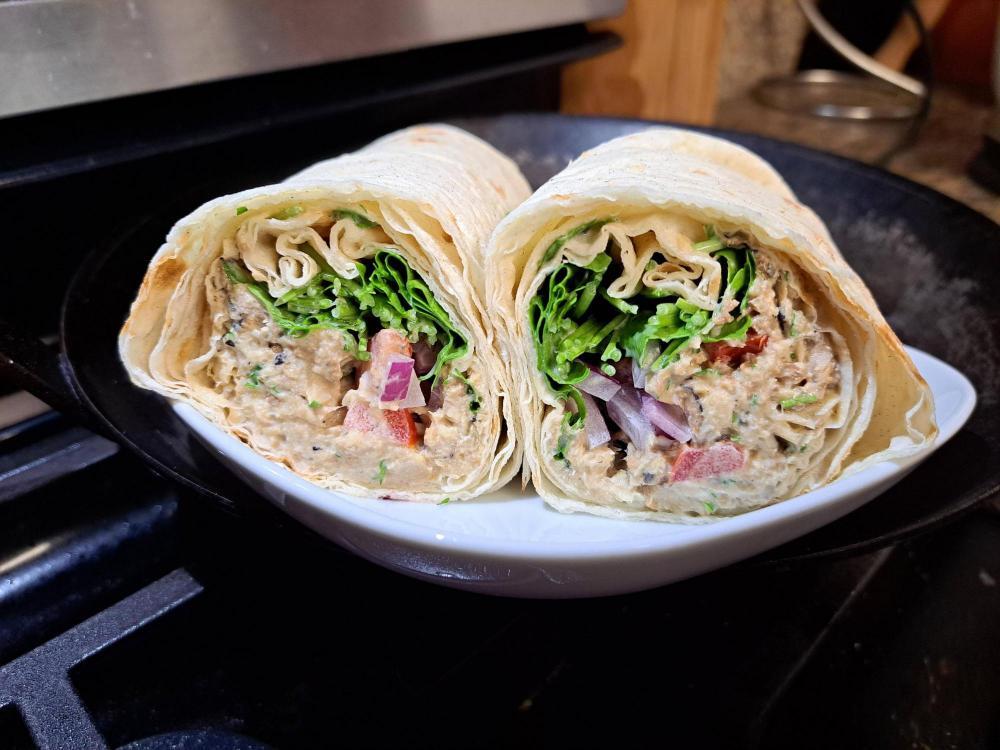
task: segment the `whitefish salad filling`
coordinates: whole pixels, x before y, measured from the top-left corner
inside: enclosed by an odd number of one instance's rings
[[[541,423],[541,450],[548,458],[556,482],[569,490],[583,485],[596,502],[603,496],[624,497],[631,507],[704,516],[728,515],[791,495],[808,467],[828,450],[827,432],[843,426],[849,415],[854,384],[850,353],[806,277],[795,265],[736,227],[703,225],[681,215],[659,212],[625,217],[600,216],[587,221],[566,220],[540,248],[542,274],[529,293],[528,321],[537,370],[552,398]]]
[[[374,206],[317,203],[260,211],[235,210],[239,218],[235,232],[223,240],[223,255],[213,262],[205,282],[212,323],[210,350],[192,364],[208,378],[225,407],[226,421],[260,450],[281,456],[298,474],[319,476],[335,471],[340,478],[375,487],[403,487],[412,492],[433,492],[462,481],[482,463],[482,446],[488,444],[492,405],[479,398],[481,374],[468,339],[422,278],[405,259],[400,247],[373,216]]]

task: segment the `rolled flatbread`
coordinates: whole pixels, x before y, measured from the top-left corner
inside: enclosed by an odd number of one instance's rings
[[[531,191],[514,163],[478,138],[451,126],[428,124],[393,133],[356,152],[316,164],[280,183],[214,199],[177,223],[152,260],[119,338],[120,356],[135,384],[188,404],[255,451],[325,488],[428,502],[468,499],[506,483],[520,467],[521,447],[514,431],[509,376],[496,351],[493,324],[484,313],[484,247],[494,226]]]
[[[725,140],[676,129],[660,128],[612,140],[582,155],[501,222],[488,247],[487,298],[495,301],[505,359],[509,360],[529,473],[542,497],[555,508],[618,517],[698,523],[729,516],[795,496],[878,461],[906,457],[932,441],[936,433],[931,393],[858,275],[847,265],[818,216],[799,202],[779,174],[758,156]]]

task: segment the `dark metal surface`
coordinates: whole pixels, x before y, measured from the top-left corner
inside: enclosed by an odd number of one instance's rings
[[[0,117],[88,101],[107,99],[212,81],[378,55],[583,22],[621,14],[625,0],[562,0],[548,3],[531,0],[355,0],[298,0],[293,11],[282,0],[108,0],[97,2],[74,0],[26,1],[0,4],[0,69],[19,69],[18,74],[0,77]]]
[[[1000,421],[1000,340],[1000,313],[992,295],[1000,280],[1000,271],[992,254],[1000,243],[1000,228],[977,213],[934,192],[882,171],[812,150],[746,134],[726,133],[727,137],[758,152],[783,174],[802,199],[823,217],[845,255],[869,285],[901,339],[954,364],[968,374],[980,393],[980,404],[968,425],[952,442],[900,484],[855,514],[764,556],[765,560],[782,562],[868,550],[927,529],[966,511],[998,488],[1000,453],[995,427]],[[284,176],[278,172],[248,177],[244,175],[195,186],[172,204],[157,206],[109,245],[95,250],[69,288],[63,311],[62,342],[69,375],[82,401],[99,416],[105,428],[159,470],[230,508],[245,513],[263,502],[215,461],[159,397],[131,386],[117,356],[116,335],[150,258],[173,221],[214,195]],[[609,138],[648,127],[646,122],[527,114],[457,121],[513,157],[536,186],[566,165],[576,154]],[[343,142],[343,150],[360,146],[361,142]]]
[[[0,189],[48,181],[55,177],[84,172],[106,192],[108,176],[94,172],[99,168],[168,153],[178,153],[209,144],[218,144],[247,153],[237,139],[269,131],[273,138],[254,147],[254,164],[278,155],[285,156],[279,176],[292,173],[302,139],[286,129],[307,123],[321,132],[311,140],[329,151],[348,146],[341,142],[341,132],[350,126],[370,133],[373,127],[392,127],[389,123],[398,117],[439,118],[455,112],[488,114],[516,107],[538,107],[532,90],[541,84],[537,72],[606,52],[620,45],[620,38],[608,32],[589,32],[581,25],[500,37],[209,84],[76,106],[67,110],[46,111],[14,118],[0,118]],[[503,81],[528,73],[512,97]],[[219,150],[200,159],[203,164],[218,158]],[[66,122],[73,122],[73,138],[66,138]],[[69,201],[80,202],[78,192]],[[481,87],[488,83],[488,95]]]
[[[182,570],[177,570],[0,669],[0,708],[14,703],[39,750],[100,750],[107,747],[71,682],[69,672],[79,664],[200,593],[203,587]]]

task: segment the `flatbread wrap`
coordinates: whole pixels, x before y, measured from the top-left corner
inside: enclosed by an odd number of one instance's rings
[[[819,218],[799,201],[775,169],[749,151],[724,140],[679,129],[659,128],[609,141],[583,154],[502,221],[488,248],[488,299],[495,301],[505,358],[511,367],[527,471],[544,499],[556,509],[617,517],[696,523],[720,519],[798,495],[877,461],[907,457],[932,441],[936,433],[931,393],[858,275],[845,262]]]
[[[355,152],[313,165],[280,183],[214,199],[178,222],[152,260],[119,338],[120,355],[134,384],[188,404],[255,451],[323,487],[361,494],[429,502],[467,499],[505,484],[520,467],[521,447],[513,428],[509,373],[498,357],[492,323],[484,313],[483,249],[494,226],[531,191],[514,163],[478,138],[451,126],[426,124],[390,134]]]

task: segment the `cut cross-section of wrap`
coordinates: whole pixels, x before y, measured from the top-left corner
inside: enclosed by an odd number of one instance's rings
[[[509,376],[498,355],[491,321],[483,313],[483,251],[490,232],[505,214],[526,197],[530,189],[514,163],[474,136],[449,126],[417,126],[379,139],[360,151],[317,164],[278,184],[212,200],[178,223],[152,261],[120,336],[120,354],[134,383],[185,402],[260,453],[321,486],[356,493],[431,502],[469,498],[503,485],[518,471],[522,449],[514,433]]]
[[[732,515],[797,495],[871,463],[910,455],[936,436],[931,393],[862,282],[843,259],[817,215],[802,205],[771,166],[745,149],[716,138],[673,129],[657,129],[613,140],[584,154],[506,218],[495,231],[488,252],[488,299],[495,300],[503,348],[509,353],[526,452],[526,467],[543,497],[556,508],[611,516],[694,522]]]

